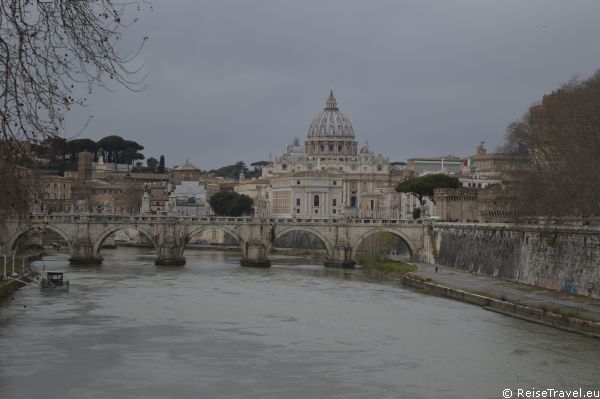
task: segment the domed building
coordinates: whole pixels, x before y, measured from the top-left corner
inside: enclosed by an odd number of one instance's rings
[[[262,178],[269,181],[269,189],[262,192],[270,206],[269,213],[274,217],[383,217],[381,207],[383,203],[390,204],[390,198],[382,199],[387,194],[395,195],[394,187],[402,178],[401,171],[390,165],[389,160],[380,154],[374,154],[369,147],[367,142],[359,149],[354,130],[349,118],[339,110],[336,98],[331,91],[323,109],[312,121],[308,129],[308,135],[302,149],[297,138],[284,154],[262,169]]]
[[[324,110],[314,119],[309,128],[308,138],[305,144],[306,154],[310,156],[321,156],[325,155],[346,156],[355,156],[357,153],[357,143],[355,139],[354,131],[350,120],[338,109],[337,102],[331,91]]]

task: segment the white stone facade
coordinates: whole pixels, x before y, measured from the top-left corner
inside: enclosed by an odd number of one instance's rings
[[[379,215],[400,215],[399,206],[390,196],[394,193],[395,186],[402,179],[401,168],[390,165],[390,161],[381,154],[375,155],[366,142],[359,150],[350,119],[339,111],[336,100],[331,92],[324,109],[312,122],[304,146],[297,139],[289,146],[284,154],[262,169],[262,179],[270,182],[264,197],[268,199],[270,214],[275,217],[319,218],[326,217],[358,217],[373,218]]]

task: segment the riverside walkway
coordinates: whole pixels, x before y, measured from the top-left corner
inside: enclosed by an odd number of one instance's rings
[[[520,304],[539,309],[545,309],[550,312],[574,315],[578,317],[600,322],[600,300],[545,289],[489,276],[474,274],[461,270],[438,265],[438,270],[436,274],[434,265],[417,262],[418,270],[412,273],[423,279],[429,279],[438,284],[477,294]]]

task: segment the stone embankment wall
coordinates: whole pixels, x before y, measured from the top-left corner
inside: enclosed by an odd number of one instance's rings
[[[459,224],[439,224],[432,228],[431,233],[436,261],[442,265],[458,268],[475,273],[489,275],[553,290],[600,298],[600,228],[584,226],[528,225],[498,224],[491,225]]]
[[[581,333],[600,338],[600,323],[569,316],[564,314],[558,314],[546,310],[534,308],[529,306],[505,301],[466,291],[445,286],[429,281],[425,281],[409,273],[403,277],[403,283],[408,286],[428,291],[433,294],[442,296],[481,306],[489,310],[537,323],[573,332]]]

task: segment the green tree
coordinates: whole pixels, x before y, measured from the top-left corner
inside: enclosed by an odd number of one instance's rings
[[[210,171],[213,175],[220,177],[225,177],[235,179],[239,178],[241,172],[247,173],[248,172],[244,162],[239,160],[237,163],[230,165],[225,166],[215,170]]]
[[[236,217],[244,215],[251,215],[253,212],[253,200],[248,196],[231,191],[219,191],[210,198],[209,203],[214,213],[219,216],[232,216]]]
[[[262,160],[264,161],[258,161],[251,163],[251,166],[256,167],[254,168],[263,169],[261,168],[269,164],[271,162],[266,161]]]
[[[165,160],[164,155],[161,155],[160,158],[158,168],[158,172],[160,173],[164,173],[165,171]]]
[[[100,139],[97,143],[98,147],[102,149],[104,153],[105,160],[109,163],[118,163],[118,153],[125,148],[125,140],[121,137],[117,135],[110,135]]]
[[[411,178],[402,182],[397,185],[396,190],[398,192],[412,194],[418,199],[420,204],[423,205],[426,198],[430,199],[435,205],[434,194],[434,189],[439,188],[457,188],[461,186],[458,178],[442,174],[432,174]]]
[[[97,143],[90,139],[85,138],[83,139],[76,139],[67,141],[65,150],[66,156],[71,162],[73,166],[76,164],[78,157],[78,153],[85,151],[91,152],[95,155],[98,148]]]
[[[136,149],[132,147],[128,147],[126,148],[120,152],[120,160],[122,163],[126,163],[128,166],[136,160],[142,160],[144,159],[144,155],[140,153],[138,153]]]
[[[147,166],[150,171],[154,172],[158,169],[157,168],[159,162],[156,158],[152,157],[149,157],[146,161]]]

